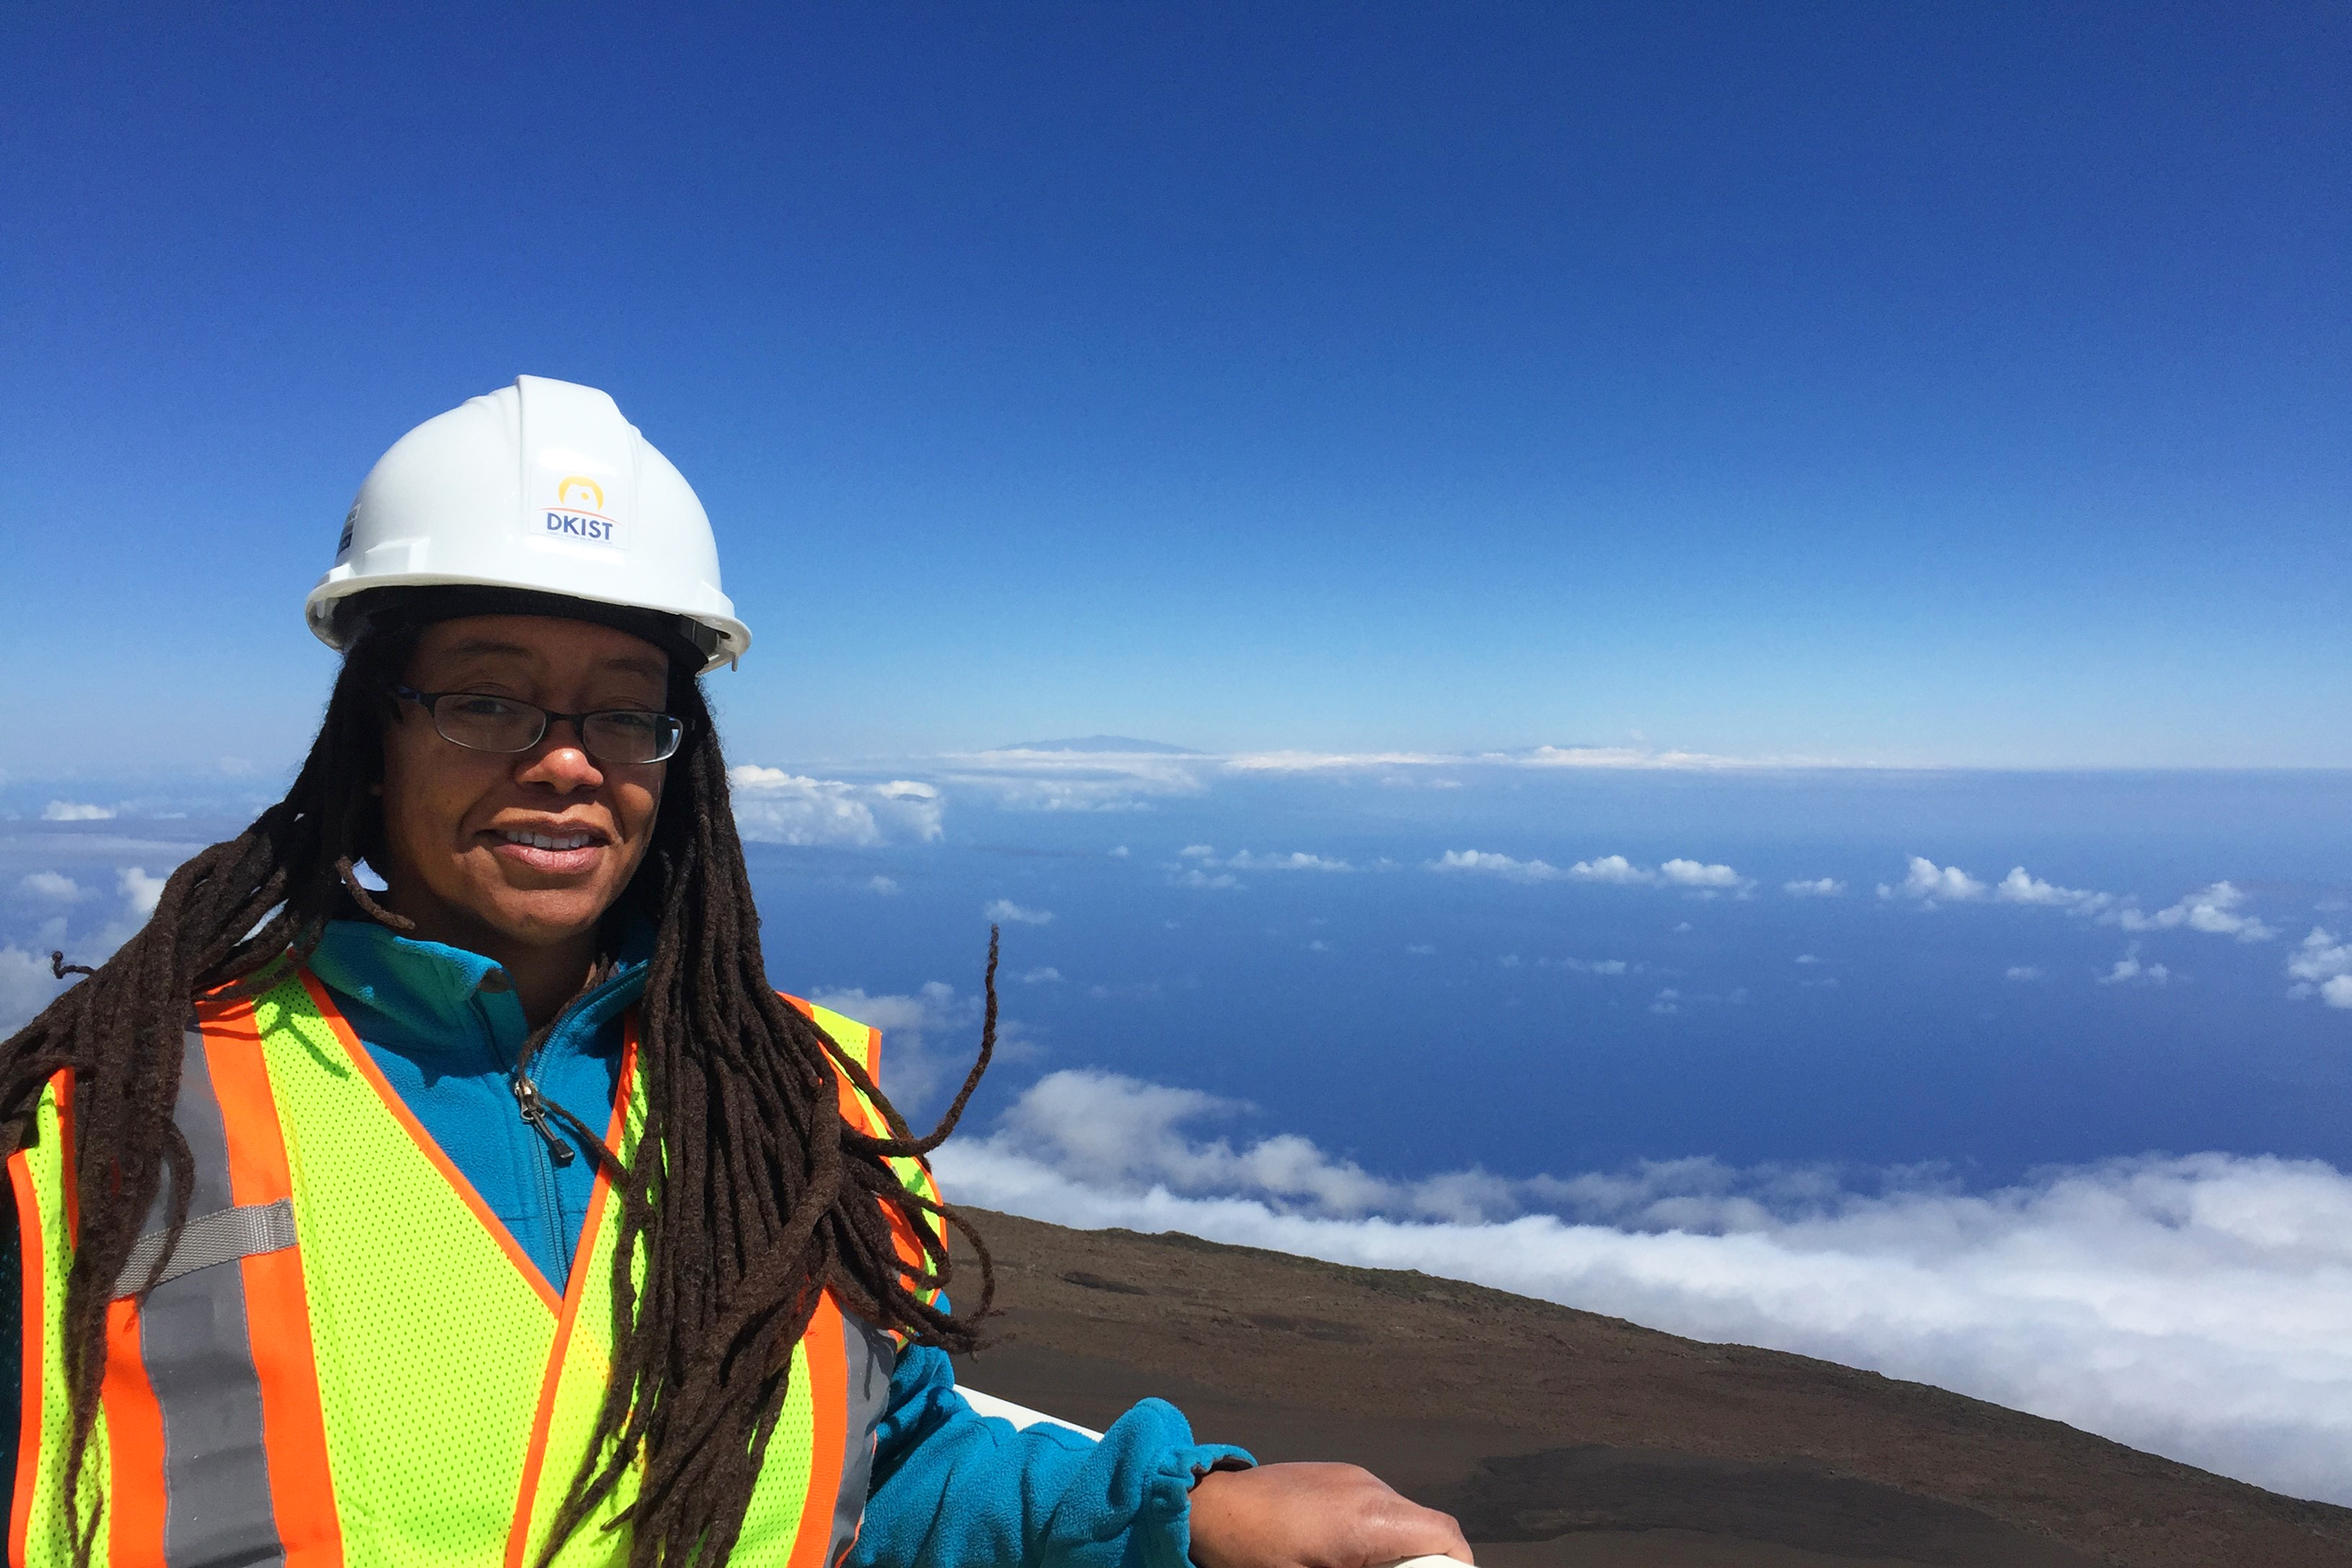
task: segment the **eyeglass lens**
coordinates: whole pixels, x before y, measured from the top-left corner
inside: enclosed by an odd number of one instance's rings
[[[435,727],[445,739],[466,748],[499,752],[514,752],[529,749],[543,736],[550,719],[543,710],[520,701],[478,694],[444,694],[432,704]],[[682,722],[670,715],[629,710],[615,710],[589,713],[580,720],[581,741],[585,750],[597,759],[614,763],[650,763],[674,755],[682,735]]]

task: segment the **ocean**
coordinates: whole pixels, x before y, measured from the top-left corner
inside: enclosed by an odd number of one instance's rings
[[[1573,748],[1495,755],[1207,755],[1098,741],[863,763],[744,759],[735,780],[772,979],[884,1027],[884,1081],[919,1124],[940,1113],[976,1048],[988,927],[1002,930],[1000,1052],[939,1167],[950,1196],[1069,1223],[1167,1228],[1492,1283],[1689,1333],[1807,1352],[1987,1396],[2299,1495],[2352,1500],[2352,1353],[2339,1347],[2352,1300],[2352,774],[2004,773],[1812,768]],[[47,948],[91,958],[130,930],[163,871],[258,804],[252,784],[85,781],[0,788],[0,1010],[19,1020],[48,994]]]

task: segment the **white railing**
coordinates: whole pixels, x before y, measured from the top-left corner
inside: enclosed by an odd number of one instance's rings
[[[1020,1430],[1042,1424],[1058,1426],[1089,1438],[1100,1440],[1101,1433],[982,1392],[959,1383],[957,1390],[978,1415],[1006,1419]]]

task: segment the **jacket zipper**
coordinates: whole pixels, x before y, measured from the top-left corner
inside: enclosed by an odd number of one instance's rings
[[[520,1115],[544,1143],[550,1157],[558,1167],[568,1167],[575,1157],[573,1149],[552,1127],[545,1107],[546,1103],[535,1082],[518,1068],[510,1082],[510,1089],[518,1103]]]
[[[519,1056],[509,1074],[509,1089],[516,1101],[520,1120],[537,1136],[553,1167],[568,1166],[575,1157],[574,1151],[551,1123],[543,1096],[528,1071],[529,1058]],[[532,1163],[546,1233],[553,1244],[551,1251],[567,1278],[572,1256],[572,1238],[565,1235],[562,1210],[558,1187],[550,1165]],[[565,1287],[566,1277],[551,1281],[560,1293]]]
[[[550,1124],[541,1091],[519,1061],[509,1082],[521,1120],[541,1139],[548,1153],[551,1163],[533,1163],[543,1223],[551,1244],[552,1257],[559,1262],[559,1273],[551,1282],[560,1293],[566,1288],[573,1254],[572,1238],[565,1234],[564,1216],[552,1167],[570,1164],[574,1152]]]

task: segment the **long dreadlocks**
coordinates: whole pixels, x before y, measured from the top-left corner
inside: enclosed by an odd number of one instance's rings
[[[996,942],[992,931],[981,1055],[937,1130],[917,1139],[858,1064],[769,985],[720,750],[697,677],[673,668],[668,705],[688,726],[668,774],[646,858],[623,898],[656,928],[637,1031],[648,1118],[626,1165],[576,1118],[564,1118],[611,1175],[623,1209],[614,1269],[614,1361],[584,1464],[560,1512],[542,1561],[641,1463],[638,1493],[629,1510],[632,1568],[727,1561],[786,1396],[792,1354],[825,1290],[866,1322],[955,1352],[973,1349],[993,1290],[986,1248],[962,1218],[906,1188],[885,1161],[929,1152],[952,1131],[993,1049]],[[226,987],[255,992],[308,956],[331,917],[359,913],[405,927],[367,894],[352,868],[382,847],[383,736],[417,634],[396,627],[365,637],[348,652],[319,735],[289,794],[236,838],[205,848],[170,877],[150,921],[108,962],[0,1046],[0,1152],[15,1148],[43,1087],[61,1068],[75,1072],[77,1243],[67,1284],[63,1350],[73,1426],[64,1489],[79,1568],[87,1568],[104,1510],[79,1498],[106,1363],[108,1302],[159,1196],[175,1246],[191,1202],[192,1151],[173,1120],[191,999]],[[939,1220],[967,1237],[982,1268],[979,1306],[955,1315],[926,1299],[951,1272]],[[837,1111],[841,1075],[872,1098],[891,1135],[877,1139],[848,1125]],[[894,1246],[893,1216],[925,1253],[911,1268]]]

